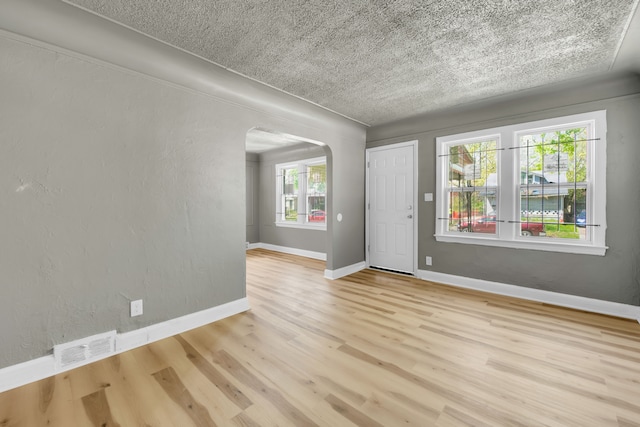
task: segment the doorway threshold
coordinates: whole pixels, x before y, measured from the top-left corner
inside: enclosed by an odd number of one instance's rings
[[[416,277],[414,273],[391,269],[382,267],[374,266],[369,266],[368,268],[376,270],[384,271],[386,272],[398,274],[406,276]]]

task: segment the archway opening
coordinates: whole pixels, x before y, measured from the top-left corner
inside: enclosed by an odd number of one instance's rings
[[[246,235],[247,249],[264,248],[327,261],[327,256],[331,250],[331,215],[332,161],[331,150],[325,143],[296,135],[260,128],[253,128],[247,132],[246,141],[246,222],[247,230]]]

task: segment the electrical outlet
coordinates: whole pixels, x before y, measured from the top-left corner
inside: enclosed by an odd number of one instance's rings
[[[432,266],[432,257],[428,256],[427,255],[425,261],[427,266]]]
[[[141,299],[139,300],[131,301],[130,304],[130,316],[132,317],[139,316],[143,314],[143,300]]]

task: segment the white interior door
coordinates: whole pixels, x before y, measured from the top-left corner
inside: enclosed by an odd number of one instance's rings
[[[415,200],[414,191],[414,144],[380,149],[372,149],[368,151],[368,257],[370,266],[405,272],[414,273],[414,222],[416,214],[414,204]]]

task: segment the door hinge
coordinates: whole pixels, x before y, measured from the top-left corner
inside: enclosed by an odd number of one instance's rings
[[[367,203],[367,209],[371,210],[370,209],[370,203]]]
[[[367,162],[367,168],[371,167],[370,166],[370,162],[368,160]]]
[[[367,248],[367,252],[370,252],[370,245],[368,245]]]

